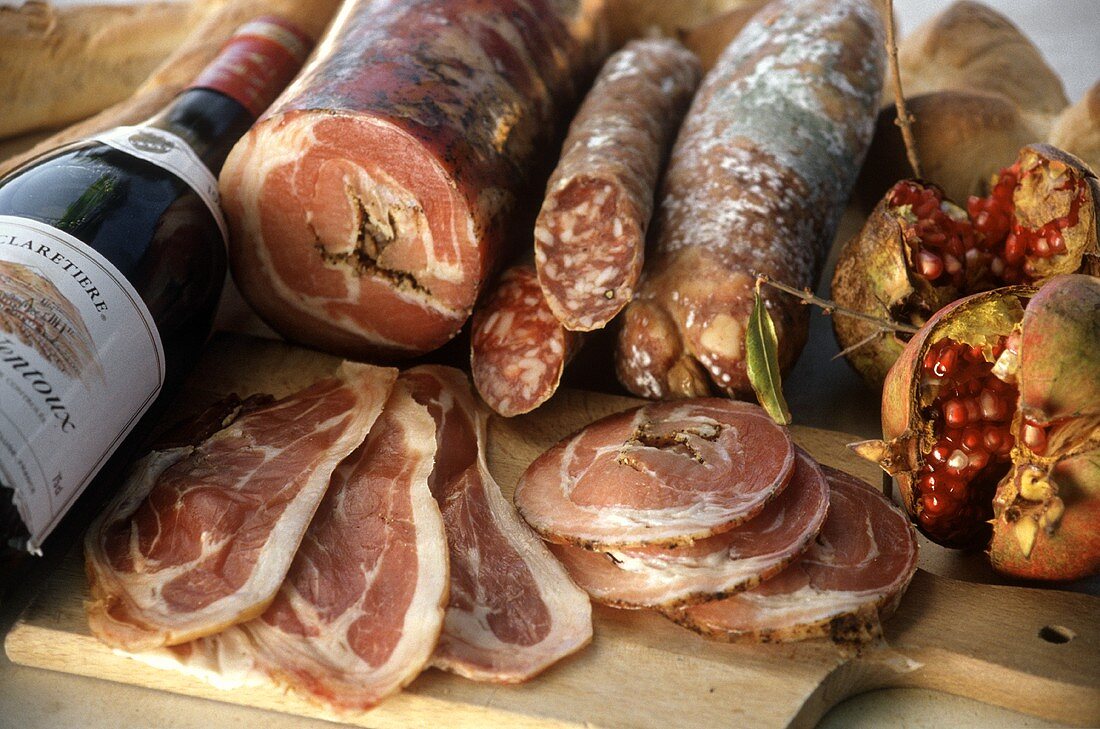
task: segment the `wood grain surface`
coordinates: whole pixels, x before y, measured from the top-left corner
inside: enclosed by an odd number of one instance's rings
[[[964,583],[919,571],[895,616],[885,624],[886,640],[856,655],[822,641],[782,645],[726,645],[708,641],[650,612],[596,608],[594,643],[524,686],[481,685],[434,669],[425,671],[407,690],[366,714],[333,716],[275,686],[222,691],[174,672],[153,669],[114,653],[89,635],[81,607],[87,588],[78,554],[71,555],[8,635],[4,646],[13,662],[190,695],[377,728],[430,725],[536,727],[707,727],[711,726],[812,727],[831,706],[856,693],[886,686],[929,687],[1076,725],[1100,724],[1100,601],[1095,597],[1058,591]],[[213,342],[174,411],[178,416],[230,391],[285,394],[332,370],[339,360],[272,341],[223,336]],[[490,468],[509,494],[522,470],[545,447],[593,419],[635,404],[627,398],[566,390],[534,414],[510,420],[495,418],[490,427]],[[794,438],[820,460],[877,483],[876,471],[847,452],[845,434],[795,427]]]

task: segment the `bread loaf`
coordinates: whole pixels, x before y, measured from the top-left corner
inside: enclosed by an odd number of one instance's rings
[[[182,43],[130,96],[95,115],[52,135],[28,151],[0,163],[0,176],[35,154],[118,125],[134,123],[150,116],[165,106],[217,53],[225,41],[244,22],[263,14],[280,15],[294,23],[311,37],[319,37],[336,10],[339,0],[217,0],[195,0],[200,3],[210,2],[207,12],[191,29]]]
[[[923,25],[899,43],[899,68],[909,111],[915,119],[912,128],[925,179],[942,187],[948,197],[963,205],[969,195],[986,195],[992,175],[1015,159],[1020,147],[1045,140],[1074,153],[1095,167],[1097,160],[1096,146],[1100,137],[1100,90],[1092,104],[1086,99],[1070,110],[1062,82],[1028,38],[1009,19],[976,1],[960,0]],[[887,85],[872,147],[857,188],[860,200],[869,210],[895,181],[914,175],[907,162],[901,135],[897,129],[892,86]]]
[[[207,2],[160,1],[131,5],[81,5],[57,7],[41,0],[28,0],[17,6],[0,4],[0,99],[4,99],[4,113],[0,115],[0,139],[44,128],[59,127],[95,113],[129,96],[187,35],[188,30],[206,9]]]

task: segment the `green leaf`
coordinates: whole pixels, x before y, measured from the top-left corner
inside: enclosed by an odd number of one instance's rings
[[[791,416],[783,395],[778,359],[778,343],[773,320],[767,310],[758,286],[755,294],[754,305],[750,318],[746,338],[747,370],[749,379],[760,403],[772,418],[781,425],[788,425],[791,421]]]

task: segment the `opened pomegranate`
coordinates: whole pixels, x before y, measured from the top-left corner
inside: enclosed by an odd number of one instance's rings
[[[1100,242],[1096,233],[1100,188],[1095,175],[1081,161],[1048,145],[1025,146],[1015,163],[997,174],[988,197],[970,197],[965,210],[945,198],[940,188],[911,180],[899,181],[878,204],[858,236],[849,241],[840,254],[832,284],[832,296],[838,305],[901,323],[920,326],[935,312],[958,297],[1010,284],[1040,285],[1054,275],[1079,271],[1100,276]],[[886,330],[873,322],[837,315],[833,318],[835,333],[850,362],[872,386],[878,386],[904,347],[909,336]]]
[[[911,339],[885,379],[882,409],[883,439],[853,445],[858,453],[876,462],[897,479],[905,506],[919,527],[930,539],[950,547],[988,546],[994,568],[1013,576],[1055,580],[1074,579],[1100,571],[1100,280],[1086,275],[1055,276],[1039,290],[1026,286],[1007,287],[962,298],[935,314]]]

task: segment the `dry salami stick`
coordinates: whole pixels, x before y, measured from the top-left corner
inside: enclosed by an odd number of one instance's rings
[[[762,10],[725,51],[702,84],[678,136],[662,186],[653,230],[654,246],[634,300],[626,307],[616,353],[617,375],[633,393],[660,398],[706,394],[715,389],[734,396],[751,395],[744,358],[745,331],[753,300],[755,272],[800,287],[813,285],[871,137],[884,71],[883,24],[872,0],[777,0]],[[781,367],[791,366],[805,341],[809,314],[798,301],[767,291],[764,298],[778,330]]]
[[[547,193],[535,227],[535,256],[539,282],[548,305],[561,324],[571,330],[587,331],[605,326],[631,299],[642,268],[645,235],[652,214],[654,191],[660,170],[701,76],[698,58],[672,38],[631,41],[606,62],[571,125],[560,160],[547,185]]]
[[[285,337],[326,350],[357,356],[408,356],[437,348],[458,333],[503,252],[504,233],[518,190],[530,176],[563,111],[569,108],[602,55],[601,0],[347,0],[301,75],[232,151],[219,180],[232,233],[230,257],[234,279],[257,313]]]
[[[478,307],[474,314],[471,335],[471,367],[474,383],[483,400],[497,413],[509,417],[531,411],[551,397],[557,389],[564,368],[580,344],[580,335],[565,329],[554,316],[543,297],[533,264],[521,263],[505,271],[492,292]]]

